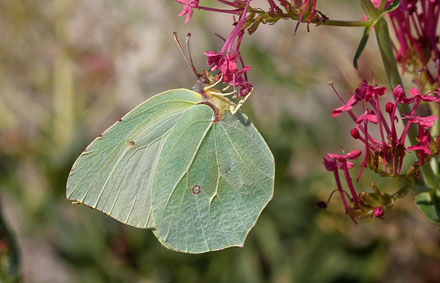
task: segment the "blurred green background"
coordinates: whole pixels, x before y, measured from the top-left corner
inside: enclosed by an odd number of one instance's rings
[[[91,140],[134,106],[158,92],[179,87],[191,88],[194,78],[187,68],[172,39],[172,31],[176,30],[183,39],[187,32],[192,32],[192,52],[199,70],[205,66],[204,50],[219,50],[222,43],[214,34],[227,35],[231,29],[229,16],[197,12],[188,26],[178,16],[181,6],[172,1],[121,0],[0,0],[0,188],[1,212],[18,247],[20,259],[19,273],[23,282],[323,282],[440,282],[440,238],[436,226],[425,219],[412,203],[412,195],[399,202],[380,220],[366,219],[355,226],[345,214],[339,199],[335,197],[326,211],[315,209],[315,202],[326,198],[335,187],[332,177],[322,166],[322,156],[328,152],[339,153],[342,144],[346,150],[360,149],[361,145],[353,143],[349,134],[350,124],[346,116],[331,120],[330,113],[339,103],[327,83],[332,80],[346,98],[364,77],[371,79],[373,71],[378,83],[386,84],[374,38],[370,41],[360,61],[360,73],[352,68],[351,61],[362,33],[360,29],[317,27],[306,33],[304,24],[293,38],[294,22],[281,21],[274,26],[261,26],[253,36],[246,36],[242,50],[243,57],[252,68],[249,74],[255,89],[244,110],[260,130],[274,153],[276,161],[276,184],[274,198],[265,210],[247,239],[245,247],[198,255],[179,254],[163,248],[150,231],[131,228],[84,206],[70,204],[65,198],[65,184],[69,170],[75,159]],[[319,1],[318,8],[331,18],[358,19],[363,16],[356,1]],[[4,265],[12,246],[5,245],[5,234],[0,234],[0,264]],[[358,187],[366,191],[373,174]]]

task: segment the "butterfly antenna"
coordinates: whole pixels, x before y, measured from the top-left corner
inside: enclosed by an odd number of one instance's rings
[[[200,76],[197,71],[193,62],[193,60],[191,52],[190,45],[191,33],[187,33],[186,40],[186,46],[188,53],[188,55],[190,63],[190,68],[192,69],[193,73],[197,74],[198,77],[200,77]]]
[[[176,32],[174,30],[173,35],[174,39],[185,61],[187,65],[191,70],[193,72],[197,79],[199,79],[201,75],[197,73],[196,69],[195,69],[191,56],[191,54],[188,47],[188,51],[189,55],[190,60],[189,60],[184,51]],[[186,43],[187,41],[187,47],[189,43],[189,38],[191,35],[192,34],[188,33]]]

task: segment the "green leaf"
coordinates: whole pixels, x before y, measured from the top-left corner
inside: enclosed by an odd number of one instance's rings
[[[434,192],[424,192],[420,193],[416,196],[415,201],[417,206],[422,212],[426,217],[432,221],[440,223],[440,194],[439,190]]]
[[[370,27],[366,27],[365,26],[363,35],[357,49],[353,60],[353,64],[356,69],[358,69],[358,60],[360,57],[368,41],[370,29]]]
[[[199,94],[189,90],[179,89],[158,94],[135,108],[91,143],[74,164],[67,183],[67,198],[82,203],[99,210],[124,223],[141,228],[152,228],[159,241],[168,248],[182,252],[199,253],[243,245],[247,235],[273,194],[274,168],[273,156],[260,134],[241,111],[233,115],[228,110],[231,103],[227,98]]]

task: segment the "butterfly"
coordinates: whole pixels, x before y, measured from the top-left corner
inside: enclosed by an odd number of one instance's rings
[[[197,91],[182,88],[165,91],[154,96],[137,106],[108,128],[86,147],[72,166],[67,182],[66,196],[68,200],[88,206],[104,213],[121,222],[135,227],[151,229],[159,241],[170,250],[188,253],[201,253],[236,246],[242,247],[247,236],[264,208],[272,198],[274,183],[274,158],[262,136],[248,119],[231,100],[214,88],[215,84],[199,86]]]

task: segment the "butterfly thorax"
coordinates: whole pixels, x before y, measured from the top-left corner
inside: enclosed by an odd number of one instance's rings
[[[217,121],[222,120],[225,113],[229,111],[231,105],[235,105],[232,101],[226,97],[222,95],[222,92],[214,87],[217,83],[214,76],[207,71],[205,69],[204,71],[193,85],[192,90],[202,95],[202,102],[199,103],[207,105],[213,109],[216,118],[214,119]]]

